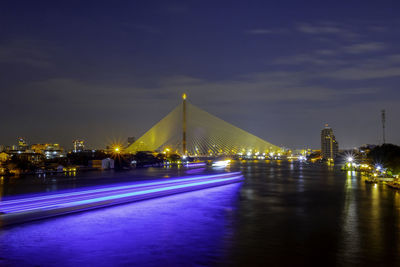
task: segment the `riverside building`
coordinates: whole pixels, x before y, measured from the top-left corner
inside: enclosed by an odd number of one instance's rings
[[[338,146],[338,142],[337,142],[332,129],[328,124],[325,124],[325,126],[323,130],[322,128],[321,135],[321,152],[323,159],[327,160],[328,161],[333,161],[336,157],[338,153],[339,148]]]

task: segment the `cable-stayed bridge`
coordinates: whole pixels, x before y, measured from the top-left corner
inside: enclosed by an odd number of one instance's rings
[[[140,151],[168,151],[195,156],[205,156],[228,155],[252,153],[262,153],[279,152],[281,148],[270,143],[223,120],[195,106],[186,100],[186,94],[184,94],[182,103],[175,107],[172,111],[126,149],[126,152],[133,153]]]

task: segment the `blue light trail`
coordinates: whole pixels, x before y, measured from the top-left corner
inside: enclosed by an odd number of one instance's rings
[[[62,193],[44,196],[32,197],[18,199],[0,202],[0,225],[6,225],[35,220],[69,213],[76,212],[113,205],[164,196],[228,184],[238,182],[243,180],[243,176],[238,172],[197,176],[193,177],[186,177],[160,181],[146,182],[115,186],[93,189],[86,189],[73,192]]]

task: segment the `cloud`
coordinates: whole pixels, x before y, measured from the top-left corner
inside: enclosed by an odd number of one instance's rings
[[[400,55],[397,54],[381,56],[372,58],[354,58],[346,59],[334,57],[335,54],[328,53],[329,56],[322,55],[318,50],[314,53],[295,55],[276,59],[272,64],[283,65],[289,65],[298,66],[313,73],[314,78],[320,78],[324,79],[329,78],[337,80],[349,80],[356,81],[387,78],[400,77]],[[369,51],[364,47],[359,50],[358,55],[361,51]]]
[[[371,26],[367,28],[369,29],[369,30],[373,32],[383,33],[388,31],[389,29],[387,27],[379,26]]]
[[[352,40],[357,38],[361,36],[360,35],[352,30],[351,31],[350,27],[345,27],[341,25],[334,23],[330,22],[326,22],[324,23],[318,23],[314,24],[306,23],[302,23],[298,24],[296,28],[299,32],[311,35],[317,35],[315,36],[326,35],[334,35],[339,36],[346,39],[350,39]]]
[[[44,68],[50,67],[54,64],[51,63],[49,54],[41,48],[37,41],[27,40],[14,40],[0,45],[0,63],[5,64],[20,64],[26,66]]]
[[[198,84],[202,82],[204,82],[200,79],[185,75],[175,75],[162,79],[159,84],[161,85],[168,86],[174,86],[189,85]]]
[[[388,62],[394,64],[400,64],[400,54],[391,54],[393,55],[388,55],[384,58],[386,59],[385,62]]]
[[[328,42],[333,41],[328,37],[337,36],[347,41],[353,41],[358,40],[362,37],[364,32],[376,32],[382,33],[387,31],[388,29],[380,26],[358,25],[354,25],[335,22],[329,21],[322,21],[314,23],[298,23],[294,25],[294,31],[313,36],[315,40],[319,40],[321,41]],[[277,33],[288,33],[293,32],[293,29],[285,28],[278,29],[264,28],[256,28],[244,31],[248,34],[259,35],[263,35]]]
[[[309,34],[331,34],[335,33],[335,34],[344,32],[343,31],[343,30],[338,27],[330,26],[316,26],[309,24],[301,24],[297,26],[298,31]]]
[[[346,68],[321,74],[321,76],[337,79],[344,80],[365,80],[383,78],[396,77],[400,77],[400,67],[376,68],[366,68],[362,66],[358,66],[354,67]]]
[[[79,110],[84,110],[88,108],[89,102],[92,110],[101,110],[108,105],[121,110],[129,110],[133,105],[137,107],[145,107],[149,102],[166,103],[172,99],[179,98],[180,94],[184,92],[201,102],[218,105],[220,101],[229,98],[229,102],[234,106],[239,103],[253,102],[274,103],[291,101],[299,103],[329,101],[344,98],[350,95],[361,94],[374,92],[374,89],[361,87],[345,91],[318,85],[311,82],[316,76],[323,77],[324,73],[310,73],[306,71],[274,71],[256,73],[240,76],[234,79],[217,81],[209,81],[185,75],[166,77],[160,80],[157,87],[152,88],[130,87],[118,87],[110,85],[92,83],[71,79],[52,79],[30,83],[30,89],[29,102],[43,102],[43,98],[47,98],[45,102],[52,107],[72,107]],[[337,77],[338,73],[334,73],[326,76]],[[91,101],[96,98],[96,102]],[[144,101],[147,104],[143,106]]]
[[[275,60],[271,61],[273,65],[303,65],[304,67],[321,66],[335,68],[340,68],[344,66],[362,66],[370,68],[386,68],[390,66],[400,64],[400,54],[385,55],[383,53],[387,51],[387,46],[382,42],[365,42],[363,43],[359,43],[347,45],[324,44],[324,48],[318,48],[307,52],[276,58]],[[364,54],[371,54],[369,57],[365,57]]]
[[[277,104],[281,102],[308,103],[319,103],[327,101],[346,100],[348,97],[374,94],[378,89],[370,87],[356,87],[346,90],[339,90],[333,87],[321,86],[313,82],[314,79],[322,76],[325,72],[309,72],[303,70],[299,71],[278,71],[254,73],[238,77],[236,79],[212,82],[193,78],[190,79],[186,76],[176,77],[173,83],[164,82],[158,90],[164,91],[173,96],[179,95],[181,88],[185,88],[189,95],[201,102],[218,104],[218,102],[228,98],[233,107],[239,103],[253,103],[257,102]],[[194,84],[191,80],[196,81]],[[176,84],[180,85],[178,88]]]
[[[337,50],[329,49],[319,49],[321,50],[317,50],[316,49],[315,54],[319,55],[328,56],[335,55],[339,52]]]
[[[369,42],[367,43],[361,43],[343,47],[343,50],[347,53],[354,54],[358,54],[372,52],[380,51],[385,49],[386,47],[384,43],[380,42]]]
[[[334,49],[320,49],[315,51],[316,56],[317,55],[326,56],[330,56],[337,55],[345,53],[352,54],[359,54],[377,52],[385,50],[387,48],[385,44],[382,42],[366,42],[364,43],[360,43],[349,45],[343,46],[339,46]]]
[[[319,49],[315,53],[303,54],[294,55],[290,56],[284,57],[279,58],[272,62],[273,65],[303,65],[310,66],[314,65],[321,66],[329,66],[333,67],[334,66],[338,66],[347,64],[347,61],[340,59],[330,57],[328,58],[325,56],[330,55],[328,56],[337,54],[337,52],[333,51],[330,53],[321,54]]]

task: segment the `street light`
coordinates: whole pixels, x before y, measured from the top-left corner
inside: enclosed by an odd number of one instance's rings
[[[122,149],[120,145],[114,145],[112,148],[113,153],[117,154],[121,153]]]
[[[354,158],[352,156],[348,156],[346,160],[347,163],[346,164],[347,168],[351,169],[352,170],[353,170],[353,166]]]
[[[382,171],[383,169],[381,165],[380,164],[376,164],[375,166],[377,171]]]

